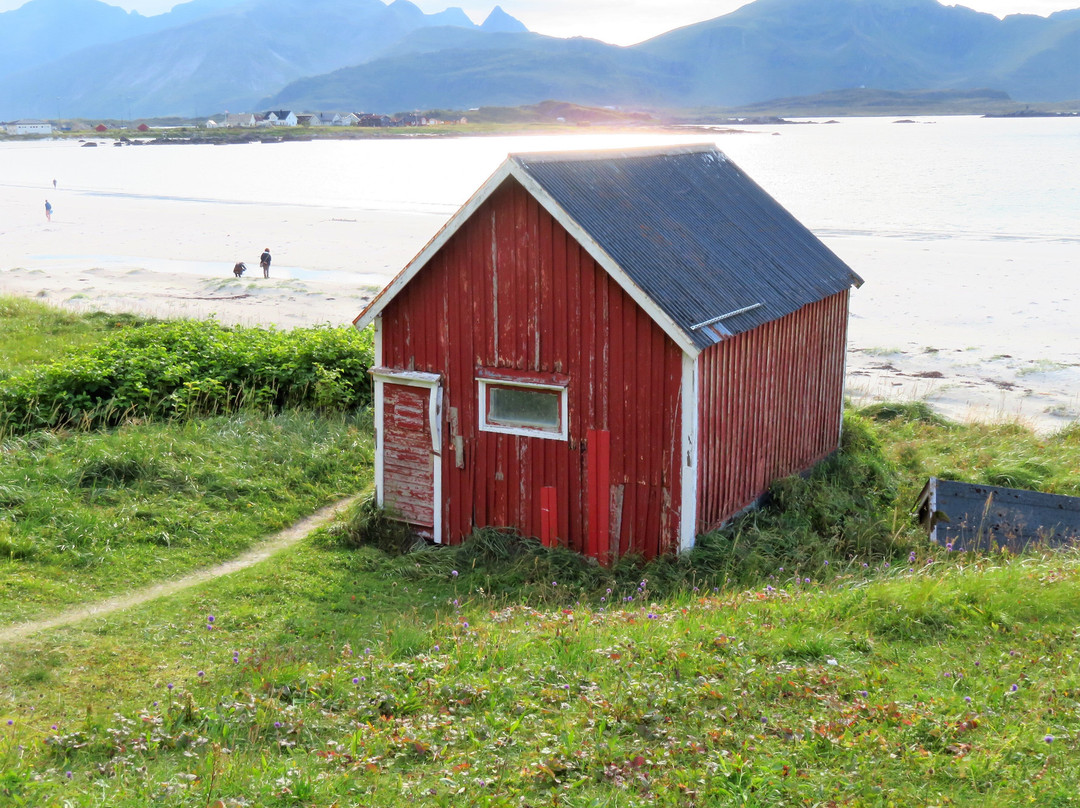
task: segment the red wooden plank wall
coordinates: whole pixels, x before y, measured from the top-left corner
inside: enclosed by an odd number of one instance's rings
[[[758,498],[775,478],[805,470],[838,447],[848,315],[848,294],[847,290],[807,306],[789,315],[711,347],[699,356],[700,409],[699,442],[700,447],[698,533],[710,531]]]
[[[387,367],[444,373],[443,483],[445,540],[456,544],[477,526],[511,526],[532,537],[541,535],[541,488],[556,488],[554,534],[560,543],[585,553],[589,524],[586,475],[587,430],[610,430],[609,541],[611,556],[637,552],[649,557],[678,548],[680,488],[679,462],[681,351],[536,201],[511,179],[484,203],[383,312],[383,362]],[[476,367],[497,368],[568,375],[569,442],[478,431]]]

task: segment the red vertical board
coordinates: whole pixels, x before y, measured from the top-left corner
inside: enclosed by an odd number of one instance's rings
[[[611,443],[611,433],[607,430],[589,429],[587,435],[589,525],[588,554],[604,563],[609,560],[610,553],[611,469],[610,447]]]
[[[557,495],[556,488],[552,486],[545,486],[540,489],[540,522],[541,526],[539,538],[544,546],[551,547],[556,545],[558,516],[557,515]]]

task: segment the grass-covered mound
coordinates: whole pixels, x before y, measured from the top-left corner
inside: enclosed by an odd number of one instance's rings
[[[957,564],[919,554],[908,565],[851,570],[822,582],[785,577],[756,587],[655,596],[648,581],[591,606],[555,595],[525,603],[507,593],[493,596],[451,574],[403,581],[394,559],[372,548],[347,551],[309,543],[294,553],[176,598],[7,650],[0,663],[9,699],[1,708],[0,794],[13,804],[90,806],[485,805],[643,806],[648,805],[1069,805],[1080,784],[1075,748],[1080,738],[1080,658],[1073,634],[1080,621],[1080,566],[1074,554]]]

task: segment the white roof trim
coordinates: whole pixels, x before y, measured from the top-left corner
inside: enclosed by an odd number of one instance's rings
[[[629,276],[577,221],[572,218],[511,155],[500,167],[439,231],[407,266],[368,305],[354,321],[355,328],[362,329],[369,325],[469,218],[509,176],[515,178],[537,201],[589,254],[686,354],[695,358],[701,351],[692,340]]]

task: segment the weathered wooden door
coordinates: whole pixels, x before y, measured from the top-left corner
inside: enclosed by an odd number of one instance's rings
[[[379,504],[387,508],[391,514],[413,526],[417,532],[437,542],[441,541],[441,437],[440,432],[441,388],[438,375],[412,372],[397,372],[381,369],[373,373],[376,383],[376,419],[377,437],[376,480]]]

